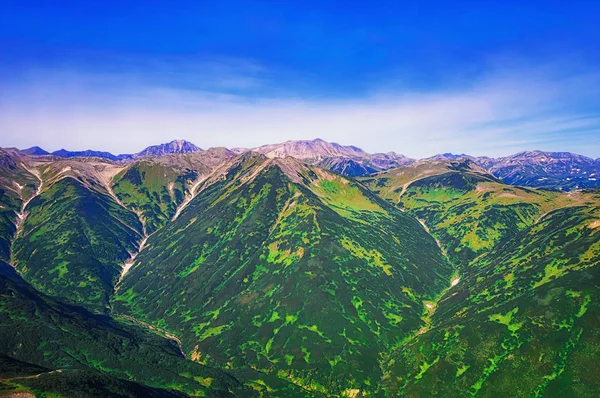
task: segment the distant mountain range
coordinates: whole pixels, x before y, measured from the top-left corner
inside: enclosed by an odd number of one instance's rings
[[[596,187],[600,185],[600,159],[594,159],[584,156],[567,152],[546,152],[537,150],[522,152],[505,157],[495,158],[448,154],[437,155],[428,159],[435,160],[456,160],[462,158],[466,158],[476,163],[495,176],[512,185],[526,186],[538,188],[570,190]]]
[[[69,151],[65,149],[58,150],[51,153],[37,146],[32,147],[27,149],[21,150],[22,153],[35,156],[51,155],[64,158],[83,157],[96,157],[108,159],[115,161],[136,159],[141,157],[156,156],[162,156],[170,154],[185,153],[200,152],[203,150],[192,143],[185,140],[173,140],[172,142],[150,146],[135,154],[125,154],[115,155],[109,152],[103,151],[97,151],[89,149],[82,151]]]
[[[115,155],[109,152],[103,151],[97,151],[88,149],[83,151],[69,151],[65,149],[61,149],[53,152],[49,152],[43,149],[38,146],[34,146],[29,148],[21,150],[22,153],[33,156],[43,156],[48,155],[60,157],[64,158],[83,157],[96,157],[109,159],[115,161],[132,158],[133,155]]]
[[[463,158],[471,160],[495,176],[512,185],[516,185],[548,189],[573,190],[600,186],[600,159],[595,159],[567,152],[545,152],[536,150],[519,153],[505,157],[494,158],[486,157],[476,157],[465,154],[442,153],[423,160],[457,160]],[[355,146],[346,146],[318,139],[310,140],[287,141],[282,143],[265,145],[249,149],[245,148],[232,148],[230,152],[238,154],[248,151],[258,152],[269,158],[278,158],[293,157],[314,165],[351,177],[362,177],[386,170],[411,164],[418,160],[393,152],[371,154]],[[50,153],[37,146],[22,150],[21,153],[32,156],[43,156],[50,155],[64,158],[81,157],[97,157],[119,162],[126,162],[145,157],[155,157],[173,154],[203,152],[201,148],[186,140],[175,140],[167,143],[148,147],[138,153],[115,155],[109,152],[89,150],[81,151],[68,151],[63,149]]]
[[[543,188],[559,188],[569,190],[574,189],[595,187],[600,185],[600,159],[594,159],[579,155],[566,152],[551,152],[534,151],[530,152],[523,152],[510,156],[493,160],[490,168],[486,166],[491,173],[512,185],[520,185]],[[485,161],[480,163],[485,166]]]
[[[310,140],[288,141],[283,143],[275,144],[269,144],[254,148],[252,150],[263,154],[269,158],[283,158],[288,156],[303,160],[312,160],[323,159],[331,157],[363,158],[370,155],[358,147],[352,146],[345,146],[335,143],[330,143],[320,139]]]

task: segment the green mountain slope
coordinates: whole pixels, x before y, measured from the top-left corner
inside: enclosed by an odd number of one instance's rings
[[[534,223],[547,212],[563,207],[584,204],[585,200],[578,192],[570,195],[558,192],[515,187],[504,184],[468,160],[467,161],[421,162],[415,167],[411,166],[380,173],[363,181],[375,190],[383,197],[391,200],[401,208],[423,221],[447,251],[449,257],[460,267],[465,266],[478,256],[488,251],[500,242],[513,236],[520,231]]]
[[[3,296],[0,327],[0,352],[8,354],[16,359],[33,363],[51,369],[84,369],[91,368],[119,378],[138,380],[146,384],[164,387],[170,384],[170,388],[183,389],[187,392],[211,390],[202,383],[210,384],[200,379],[212,379],[210,386],[216,390],[226,391],[231,388],[240,388],[239,384],[231,377],[193,363],[182,358],[177,347],[173,342],[131,326],[120,324],[104,316],[93,315],[79,307],[70,307],[36,292],[15,276],[10,276],[3,272],[0,276],[0,291]]]
[[[213,366],[232,368],[248,366],[271,373],[311,390],[336,395],[356,389],[373,393],[379,389],[380,363],[387,353],[425,326],[424,302],[432,300],[449,285],[453,271],[434,241],[417,222],[351,180],[292,159],[271,159],[247,153],[229,168],[214,175],[199,187],[199,194],[175,221],[153,235],[120,286],[113,305],[115,309],[176,334],[193,360]]]
[[[33,199],[27,207],[28,216],[25,220],[21,231],[13,246],[12,263],[27,280],[41,290],[49,294],[59,296],[71,303],[83,303],[97,309],[105,308],[121,271],[122,264],[137,250],[138,243],[141,238],[141,226],[135,214],[118,205],[108,193],[82,179],[67,176],[45,187],[41,194]]]
[[[154,164],[149,161],[142,161],[132,165],[115,177],[116,182],[113,188],[116,195],[123,204],[129,208],[135,209],[144,218],[147,233],[151,233],[167,223],[175,213],[178,205],[182,203],[185,197],[189,192],[188,185],[198,179],[198,173],[190,170],[181,175],[176,175],[173,171],[158,164]]]
[[[124,206],[138,213],[145,225],[146,233],[151,234],[169,222],[176,214],[180,206],[195,194],[195,190],[199,183],[218,166],[234,156],[233,153],[223,148],[213,148],[199,153],[191,153],[149,158],[145,158],[130,164],[116,175],[112,181],[112,188],[116,196]]]
[[[14,228],[6,227],[5,260],[16,267],[24,278],[45,293],[58,296],[71,303],[83,304],[95,310],[105,311],[115,287],[124,272],[124,267],[139,251],[148,235],[171,219],[180,205],[193,196],[191,192],[192,182],[208,173],[233,154],[218,148],[206,152],[146,159],[126,165],[119,165],[104,159],[91,158],[54,160],[50,158],[23,159],[29,166],[29,179],[37,180],[37,185],[30,184],[23,187],[23,197],[6,196],[7,208],[27,204],[26,209],[21,210],[23,220],[18,232]],[[25,191],[29,187],[32,192],[27,197]],[[132,195],[124,193],[129,189]]]
[[[600,335],[600,299],[598,292],[600,247],[600,195],[588,194],[588,199],[596,205],[563,208],[552,212],[508,241],[490,251],[475,262],[476,272],[466,273],[454,292],[440,302],[432,320],[433,330],[419,336],[396,352],[388,364],[389,368],[385,383],[388,393],[415,396],[435,394],[445,396],[596,396],[600,388],[595,372],[599,365]]]
[[[11,247],[17,228],[21,222],[23,207],[34,194],[39,184],[37,179],[23,164],[15,154],[0,149],[0,260],[10,263]]]
[[[3,353],[0,381],[9,388],[61,393],[65,396],[74,396],[73,391],[64,394],[65,389],[78,384],[83,396],[90,396],[85,386],[107,391],[127,391],[135,396],[168,396],[164,389],[177,391],[194,396],[252,396],[268,389],[285,396],[305,396],[303,392],[295,386],[250,370],[233,375],[195,363],[184,358],[175,342],[141,328],[134,323],[118,322],[106,316],[93,314],[80,307],[70,306],[35,291],[7,266],[0,264],[0,353]],[[42,373],[39,378],[15,379],[15,377],[30,376]]]

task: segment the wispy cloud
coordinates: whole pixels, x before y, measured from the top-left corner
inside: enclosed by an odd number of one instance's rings
[[[153,69],[160,78],[147,73],[84,73],[65,70],[39,71],[6,86],[0,96],[0,129],[3,146],[20,146],[40,145],[52,150],[64,147],[75,149],[94,148],[116,152],[135,152],[147,145],[176,138],[186,138],[201,146],[253,146],[290,139],[320,138],[360,146],[369,151],[394,151],[416,157],[428,156],[441,152],[465,152],[477,155],[503,155],[522,150],[540,149],[573,151],[596,157],[600,156],[600,113],[597,106],[600,99],[600,75],[555,64],[533,67],[506,67],[493,69],[488,75],[452,88],[422,91],[390,88],[383,84],[374,87],[370,94],[359,98],[335,99],[307,99],[276,89],[278,83],[269,70],[252,62],[240,60],[219,60],[176,68],[176,77],[164,75],[166,70],[173,71],[172,64]]]

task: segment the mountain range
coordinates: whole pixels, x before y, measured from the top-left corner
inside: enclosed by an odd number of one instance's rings
[[[525,152],[499,159],[448,154],[417,160],[393,153],[370,154],[358,148],[317,140],[287,142],[250,149],[200,148],[184,140],[156,146],[132,155],[109,156],[93,151],[48,154],[40,148],[0,150],[0,392],[26,396],[273,396],[280,397],[497,396],[598,396],[600,385],[595,369],[600,365],[600,189],[596,183],[599,161],[568,153]]]
[[[600,160],[566,152],[544,152],[538,150],[518,153],[510,156],[496,158],[476,157],[465,154],[458,155],[449,153],[440,154],[426,159],[431,160],[455,160],[463,158],[473,161],[495,176],[512,185],[517,185],[548,189],[573,190],[600,186]],[[370,154],[355,146],[345,146],[335,143],[330,143],[320,139],[289,141],[277,144],[269,144],[254,148],[232,148],[231,152],[239,154],[248,151],[258,152],[270,158],[278,158],[293,157],[349,177],[362,177],[393,168],[411,164],[418,160],[392,152]],[[117,161],[128,162],[144,157],[181,153],[202,152],[201,148],[185,140],[175,140],[168,143],[151,146],[135,154],[114,155],[108,152],[90,150],[82,151],[68,151],[64,149],[50,153],[39,147],[33,147],[20,151],[24,154],[35,156],[51,155],[64,158],[79,157],[98,157]]]

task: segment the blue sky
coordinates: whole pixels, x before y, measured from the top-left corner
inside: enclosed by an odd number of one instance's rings
[[[415,157],[451,152],[498,156],[531,149],[576,152],[596,158],[600,156],[600,5],[590,1],[420,2],[360,2],[342,1],[264,2],[52,1],[3,1],[0,6],[0,146],[42,146],[49,150],[93,148],[117,153],[138,151],[147,145],[185,137],[200,146],[254,146],[293,139],[322,139],[360,146],[369,151],[394,151]]]

